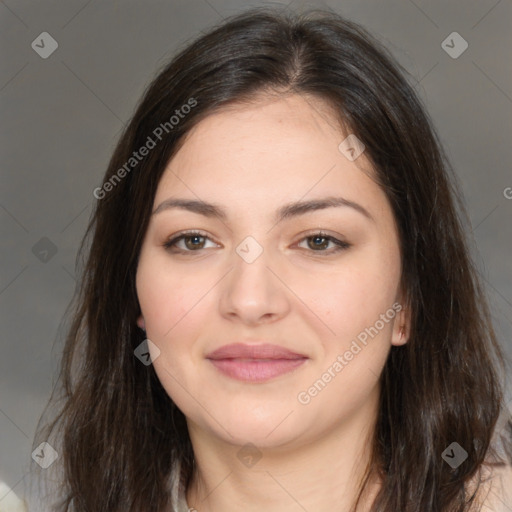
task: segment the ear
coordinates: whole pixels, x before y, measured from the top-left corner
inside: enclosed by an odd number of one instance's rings
[[[138,327],[145,331],[145,322],[143,317],[141,313],[137,319],[137,323]]]
[[[407,302],[403,302],[397,301],[392,307],[396,312],[396,314],[393,325],[392,340],[392,345],[397,346],[402,346],[409,340],[411,324],[411,310]]]

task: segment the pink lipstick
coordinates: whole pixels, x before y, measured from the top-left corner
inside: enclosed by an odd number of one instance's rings
[[[224,346],[210,353],[206,357],[222,373],[232,378],[247,382],[262,382],[290,372],[301,365],[308,359],[305,355],[293,352],[280,346],[271,344],[249,345],[236,343]]]

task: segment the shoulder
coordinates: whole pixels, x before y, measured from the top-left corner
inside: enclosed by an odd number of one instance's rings
[[[18,497],[11,488],[4,483],[5,482],[0,481],[0,512],[27,512],[28,508],[26,502]]]
[[[505,464],[495,464],[482,467],[481,482],[477,502],[478,505],[475,511],[488,512],[512,512],[512,466]]]

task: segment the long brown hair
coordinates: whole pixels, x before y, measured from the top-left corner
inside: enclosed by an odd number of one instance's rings
[[[140,312],[135,285],[138,258],[160,177],[192,127],[207,116],[229,105],[249,101],[263,91],[283,91],[316,96],[331,105],[342,124],[363,142],[379,183],[390,201],[399,230],[403,267],[402,282],[412,316],[409,343],[392,348],[381,378],[381,400],[369,472],[378,472],[384,481],[371,511],[392,512],[467,511],[473,498],[467,484],[475,479],[490,449],[493,430],[501,409],[502,393],[497,363],[501,356],[478,275],[472,263],[461,222],[464,211],[454,176],[426,113],[404,73],[386,49],[361,27],[331,12],[312,10],[299,15],[282,9],[257,8],[232,17],[183,48],[150,84],[112,155],[102,186],[95,190],[96,206],[80,248],[80,283],[71,306],[72,320],[65,341],[59,384],[49,402],[58,408],[53,420],[39,430],[34,446],[47,440],[57,448],[62,477],[57,511],[160,512],[170,509],[168,482],[173,464],[180,463],[182,486],[188,485],[193,469],[193,453],[184,416],[161,386],[152,366],[144,366],[133,353],[145,338],[135,321]],[[469,454],[455,470],[441,458],[443,451],[455,440]],[[145,155],[133,156],[144,146],[151,147]]]

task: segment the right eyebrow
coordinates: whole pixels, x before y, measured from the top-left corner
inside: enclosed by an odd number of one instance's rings
[[[199,200],[193,200],[174,198],[170,198],[164,201],[151,213],[154,215],[166,210],[175,208],[187,210],[195,213],[209,217],[214,217],[219,219],[226,220],[227,216],[226,212],[219,206]]]

